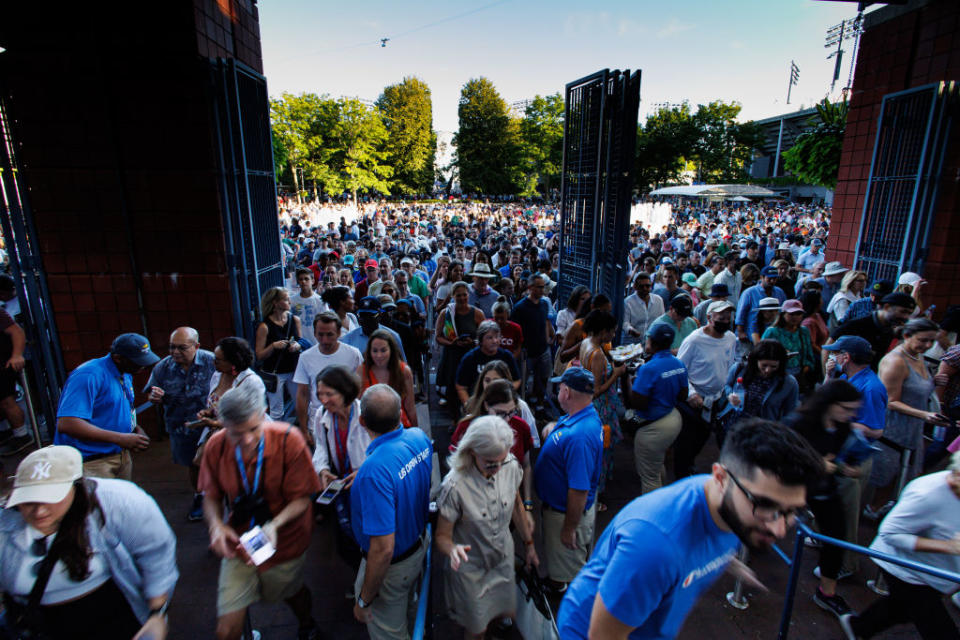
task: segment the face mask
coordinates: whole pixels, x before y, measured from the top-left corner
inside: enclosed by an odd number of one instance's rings
[[[715,330],[721,333],[721,334],[725,333],[730,330],[732,322],[715,321],[714,326]]]

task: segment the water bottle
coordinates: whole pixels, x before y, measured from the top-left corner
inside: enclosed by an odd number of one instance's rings
[[[735,385],[733,390],[734,394],[738,397],[739,401],[738,409],[742,411],[744,409],[745,401],[745,388],[743,384],[743,377],[738,377]]]

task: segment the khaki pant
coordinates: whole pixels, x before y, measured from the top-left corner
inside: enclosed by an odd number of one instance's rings
[[[83,473],[85,477],[132,480],[132,458],[129,450],[123,450],[119,453],[98,459],[83,464]]]
[[[586,562],[592,548],[595,527],[596,501],[592,506],[583,514],[576,529],[576,549],[568,549],[561,541],[561,535],[565,514],[551,509],[544,509],[542,513],[542,523],[546,558],[549,578],[557,582],[570,583]]]
[[[637,473],[641,478],[642,491],[644,495],[662,486],[665,476],[664,460],[667,449],[673,444],[681,430],[682,424],[682,418],[679,411],[675,407],[668,414],[657,420],[638,429],[634,437],[635,464]]]
[[[868,459],[861,467],[860,477],[854,478],[841,476],[837,477],[839,495],[843,506],[846,523],[847,541],[859,545],[859,522],[864,494],[870,478],[872,467],[872,459]],[[858,571],[860,563],[860,555],[851,551],[844,551],[842,570],[854,573]]]
[[[221,559],[217,595],[217,615],[221,617],[232,612],[245,609],[256,602],[264,601],[271,603],[283,601],[297,594],[303,586],[303,575],[306,553],[295,558],[276,565],[262,572],[258,571],[257,567],[248,565],[238,557]]]
[[[414,554],[400,562],[390,565],[377,594],[371,603],[372,619],[367,625],[368,634],[371,640],[410,640],[411,625],[415,617],[416,609],[414,597],[422,570],[427,547],[432,543],[427,537]],[[355,593],[359,596],[362,590],[366,567],[365,557],[361,562],[355,583]],[[369,598],[372,594],[363,594]]]

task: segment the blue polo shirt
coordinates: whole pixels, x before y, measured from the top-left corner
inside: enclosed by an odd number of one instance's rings
[[[676,482],[633,500],[616,515],[600,537],[589,560],[568,588],[559,610],[558,621],[560,636],[565,639],[587,639],[594,599],[598,593],[611,614],[621,622],[635,628],[628,637],[634,640],[665,640],[677,637],[685,618],[701,594],[708,589],[723,572],[739,546],[739,540],[735,534],[721,530],[713,520],[707,504],[704,487],[709,475],[696,475]]]
[[[677,406],[679,390],[688,388],[687,370],[683,362],[674,356],[668,348],[654,354],[650,360],[638,369],[632,387],[633,392],[649,398],[646,410],[636,410],[636,414],[643,420],[656,421],[669,413]]]
[[[375,438],[366,448],[366,457],[358,472],[350,492],[351,514],[353,534],[364,553],[370,549],[370,537],[394,534],[394,557],[401,555],[413,545],[424,531],[428,516],[432,465],[432,443],[423,431],[417,428],[405,429],[401,427]]]
[[[885,426],[886,411],[888,400],[888,396],[886,388],[873,370],[868,367],[849,378],[844,374],[840,379],[845,379],[861,393],[862,397],[861,407],[853,421],[875,430],[883,430]]]
[[[585,508],[589,509],[594,502],[602,465],[603,435],[602,423],[594,406],[591,404],[575,414],[565,416],[558,421],[557,425],[543,444],[534,469],[535,488],[541,500],[555,510],[565,511],[568,489],[589,491]]]
[[[57,417],[74,417],[82,419],[102,429],[124,434],[133,432],[134,391],[131,374],[121,374],[109,355],[82,363],[69,376],[61,394]],[[79,440],[62,433],[57,429],[53,444],[71,446],[79,450],[84,457],[101,454],[113,454],[121,451],[119,446],[104,442]]]

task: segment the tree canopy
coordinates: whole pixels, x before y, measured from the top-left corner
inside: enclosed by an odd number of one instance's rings
[[[429,191],[433,185],[436,150],[436,137],[432,127],[432,102],[430,88],[417,77],[407,77],[400,83],[386,87],[377,102],[388,134],[385,142],[386,162],[393,170],[392,189],[404,193],[421,193]]]
[[[519,123],[519,194],[527,196],[536,195],[539,184],[543,184],[543,191],[548,194],[552,188],[559,186],[560,173],[562,168],[564,121],[564,101],[559,93],[546,96],[536,95],[526,108],[524,117]]]
[[[516,126],[512,126],[507,104],[489,79],[480,77],[468,81],[462,88],[458,109],[459,129],[454,137],[461,187],[465,192],[476,192],[488,194],[514,193],[516,185],[513,174],[517,165],[519,149]]]
[[[784,168],[805,183],[826,187],[832,189],[836,187],[843,140],[847,116],[848,106],[847,101],[832,103],[826,97],[816,106],[817,114],[807,122],[814,128],[800,135],[793,146],[783,154],[784,160]]]

